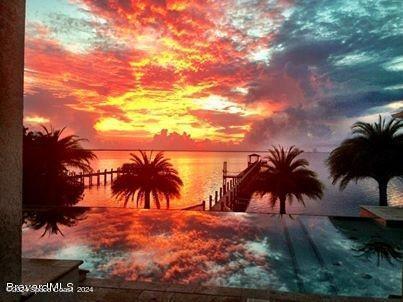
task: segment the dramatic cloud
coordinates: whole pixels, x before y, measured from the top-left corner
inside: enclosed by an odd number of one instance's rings
[[[346,136],[350,124],[357,119],[369,119],[378,114],[389,114],[402,108],[398,100],[403,100],[402,17],[398,2],[374,0],[369,2],[340,0],[315,3],[309,1],[263,0],[186,1],[182,0],[159,1],[99,0],[29,0],[27,6],[25,90],[25,123],[33,127],[42,123],[60,127],[66,126],[73,132],[90,139],[90,147],[137,147],[206,149],[210,148],[245,149],[265,147],[270,143],[298,144],[309,148],[335,145]]]

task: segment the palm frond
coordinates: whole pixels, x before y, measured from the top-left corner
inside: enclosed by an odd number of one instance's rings
[[[287,199],[291,203],[294,198],[298,201],[304,204],[303,195],[313,199],[320,199],[323,195],[323,184],[317,178],[317,174],[308,169],[309,163],[306,159],[297,158],[304,152],[293,145],[287,149],[281,146],[270,148],[267,158],[268,163],[266,170],[261,172],[253,186],[253,191],[262,196],[266,194],[270,194],[270,202],[273,207],[278,200]]]

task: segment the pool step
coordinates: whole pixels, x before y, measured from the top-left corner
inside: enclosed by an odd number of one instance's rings
[[[79,281],[79,266],[84,262],[80,260],[68,260],[46,259],[42,259],[22,258],[22,284],[27,285],[42,285],[50,283],[54,285],[60,284],[63,288],[67,288],[70,283],[77,285]],[[26,292],[21,296],[21,301],[33,302],[52,301],[77,301],[77,294],[74,292],[70,293],[56,292],[40,292],[38,293]]]
[[[87,275],[89,272],[89,270],[81,269],[80,268],[78,272],[79,274],[79,281],[81,282],[85,280],[87,276]]]
[[[299,269],[299,264],[297,260],[295,248],[291,238],[289,229],[287,223],[287,218],[283,217],[281,217],[281,221],[283,226],[284,234],[286,241],[286,242],[291,259],[293,272],[294,272],[294,277],[298,287],[298,291],[302,293],[306,292],[305,291],[304,285],[300,268]]]
[[[317,246],[316,246],[304,224],[298,217],[293,218],[287,218],[288,231],[290,236],[290,240],[295,254],[295,259],[304,288],[309,292],[326,293],[337,294],[337,288],[335,287],[331,273],[329,272]]]

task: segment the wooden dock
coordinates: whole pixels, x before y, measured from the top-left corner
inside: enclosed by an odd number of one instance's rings
[[[202,210],[225,211],[243,211],[242,209],[247,207],[249,199],[238,195],[244,187],[249,183],[250,183],[260,170],[263,163],[258,154],[252,154],[248,156],[248,164],[246,168],[239,173],[235,173],[229,174],[227,170],[227,163],[224,161],[223,170],[223,183],[219,190],[215,191],[213,195],[210,195],[208,201],[204,200],[200,203],[185,208],[182,210]],[[116,169],[104,170],[98,170],[94,172],[84,173],[69,172],[68,175],[70,178],[78,180],[83,186],[88,187],[106,185],[113,182],[114,178],[125,173],[119,168]]]
[[[209,196],[208,208],[213,211],[234,211],[236,207],[239,202],[243,202],[238,198],[239,193],[242,189],[242,187],[249,183],[251,179],[255,177],[260,170],[263,161],[258,160],[258,161],[249,164],[247,168],[235,176],[231,176],[229,180],[224,176],[224,182],[223,186],[217,191],[215,191],[214,196],[212,195]]]
[[[86,173],[81,172],[79,173],[72,172],[68,173],[68,176],[75,179],[79,180],[83,185],[84,186],[90,187],[95,186],[99,186],[104,185],[105,187],[108,183],[108,182],[112,183],[114,176],[119,176],[124,173],[120,168],[114,169],[113,168],[109,170],[105,169],[104,171],[97,170],[96,172]]]

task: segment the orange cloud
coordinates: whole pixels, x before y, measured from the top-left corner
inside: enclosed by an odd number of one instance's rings
[[[56,35],[60,30],[36,21],[27,23],[25,89],[26,97],[44,90],[52,94],[55,102],[62,98],[71,98],[72,102],[62,105],[74,111],[86,112],[96,117],[92,127],[96,132],[98,139],[104,140],[111,136],[126,137],[132,136],[144,141],[150,140],[163,129],[176,133],[187,133],[195,140],[206,140],[240,143],[253,121],[264,118],[278,106],[271,104],[248,104],[250,98],[261,99],[260,93],[272,88],[261,87],[267,80],[268,67],[255,53],[261,50],[267,50],[277,30],[284,20],[282,12],[291,5],[281,1],[274,10],[262,5],[239,7],[236,1],[187,1],[183,0],[161,1],[120,1],[74,0],[70,4],[78,7],[92,18],[84,21],[96,35],[84,51],[73,51],[70,47],[68,38]],[[297,89],[295,85],[291,83],[286,88]],[[257,21],[250,21],[252,14]]]

